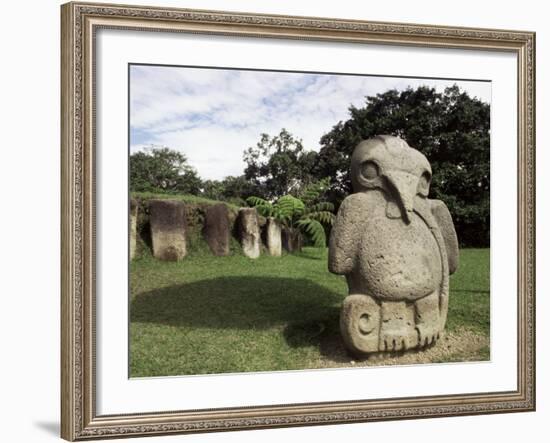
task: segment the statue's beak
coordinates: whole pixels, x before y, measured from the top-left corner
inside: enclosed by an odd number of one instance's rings
[[[385,174],[388,181],[394,193],[397,203],[400,207],[403,217],[408,224],[411,220],[410,217],[414,207],[414,200],[417,193],[418,181],[418,177],[408,173],[400,171],[390,171]]]

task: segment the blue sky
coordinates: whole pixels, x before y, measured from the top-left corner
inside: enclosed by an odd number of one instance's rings
[[[393,88],[400,90],[421,85],[429,85],[439,90],[456,83],[471,95],[490,103],[491,83],[483,82],[360,76],[315,74],[152,66],[132,66],[130,73],[130,151],[135,152],[152,145],[171,147],[186,154],[190,163],[203,179],[220,179],[228,175],[240,175],[243,171],[242,153],[246,148],[257,145],[261,133],[278,134],[281,128],[285,128],[302,140],[306,149],[320,150],[319,139],[339,121],[349,119],[348,107],[352,104],[358,107],[363,105],[365,96],[374,95]]]

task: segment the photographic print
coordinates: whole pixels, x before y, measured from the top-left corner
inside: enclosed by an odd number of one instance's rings
[[[145,377],[317,369],[363,366],[485,361],[490,359],[490,136],[491,82],[477,80],[392,77],[349,74],[130,64],[129,69],[129,248],[130,270],[129,377]]]

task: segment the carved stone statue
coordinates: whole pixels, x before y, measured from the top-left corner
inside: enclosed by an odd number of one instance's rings
[[[341,205],[331,233],[329,255],[329,271],[346,276],[350,293],[343,302],[340,323],[342,336],[349,350],[357,354],[364,354],[420,348],[436,342],[446,323],[449,293],[449,276],[457,269],[459,255],[457,237],[449,211],[443,201],[428,199],[432,173],[430,165],[425,156],[398,137],[380,136],[358,143],[351,158],[351,177],[354,193],[348,196]]]

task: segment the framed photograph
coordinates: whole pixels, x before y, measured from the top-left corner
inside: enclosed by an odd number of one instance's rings
[[[535,410],[535,38],[532,32],[100,4],[74,2],[62,5],[62,384],[62,438],[73,440],[528,411]]]

